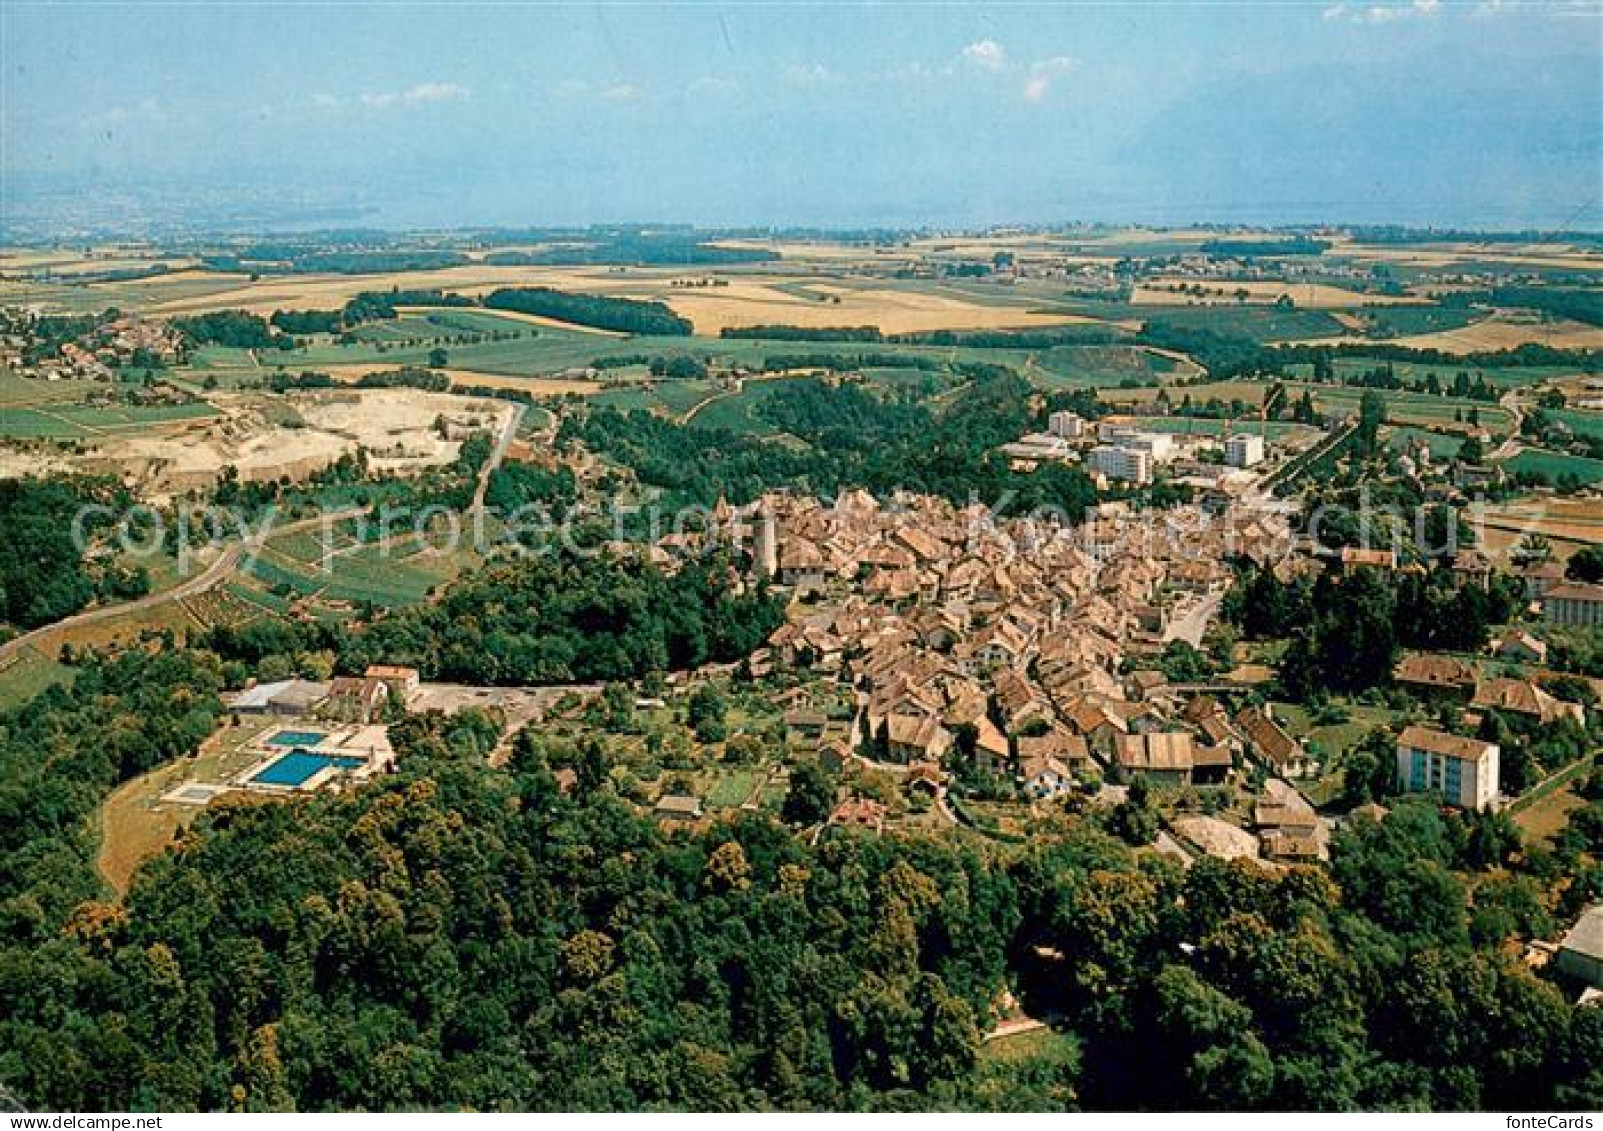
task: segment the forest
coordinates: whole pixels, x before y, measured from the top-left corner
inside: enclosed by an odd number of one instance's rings
[[[437,601],[351,624],[265,621],[237,628],[220,626],[206,636],[205,645],[241,668],[231,673],[241,679],[269,656],[285,657],[292,666],[311,652],[333,652],[340,671],[358,673],[373,663],[399,663],[417,667],[426,678],[480,684],[528,685],[629,679],[716,662],[734,662],[756,649],[782,620],[782,603],[760,588],[737,594],[730,588],[728,563],[715,558],[692,562],[670,575],[637,557],[551,547],[495,563],[452,585]],[[497,489],[518,490],[529,482],[520,477]]]
[[[664,303],[597,295],[569,293],[543,287],[500,288],[485,296],[482,303],[486,308],[513,311],[606,330],[641,335],[670,336],[689,336],[694,328],[689,321],[677,315]]]
[[[0,1083],[29,1105],[57,1110],[522,1109],[1471,1110],[1596,1108],[1603,1100],[1603,1012],[1578,1007],[1501,948],[1507,937],[1552,926],[1539,890],[1558,884],[1564,916],[1603,887],[1603,779],[1584,783],[1591,804],[1553,848],[1523,852],[1504,818],[1447,816],[1427,803],[1401,802],[1384,821],[1358,820],[1337,835],[1331,869],[1201,861],[1188,872],[1113,835],[1103,818],[1058,817],[1021,845],[841,832],[813,842],[760,813],[673,833],[640,815],[612,789],[605,748],[591,742],[576,757],[532,731],[519,736],[506,769],[484,764],[499,727],[485,715],[418,715],[394,728],[400,772],[363,790],[271,804],[218,804],[197,817],[177,848],[148,864],[124,903],[106,902],[89,867],[89,809],[115,781],[192,747],[216,719],[217,661],[204,653],[136,654],[88,665],[75,685],[0,718],[0,886]],[[980,1040],[1000,991],[1010,986],[1060,1033],[1052,1054],[1015,1062],[982,1056]],[[557,786],[561,764],[578,771],[571,795]]]
[[[149,590],[149,579],[140,568],[125,568],[108,559],[89,564],[75,534],[75,522],[82,508],[89,506],[105,507],[105,514],[124,512],[132,500],[127,491],[110,481],[53,478],[49,479],[0,479],[0,633],[6,624],[25,629],[46,625],[75,613],[97,597],[133,598]],[[80,528],[86,539],[103,533],[106,522],[93,520],[93,511]]]
[[[768,490],[792,488],[828,497],[849,486],[886,494],[901,489],[942,496],[957,504],[1006,502],[1011,514],[1051,506],[1075,521],[1099,498],[1093,483],[1080,469],[1057,465],[1029,474],[1014,472],[996,449],[1040,423],[1030,406],[1031,387],[1010,368],[975,363],[956,368],[973,382],[939,412],[914,401],[884,400],[858,386],[813,379],[786,380],[756,411],[779,431],[804,442],[805,447],[722,430],[674,424],[644,411],[623,412],[604,407],[565,417],[559,439],[579,441],[629,467],[643,483],[665,490],[664,506],[711,505],[722,495],[735,504],[747,502]]]

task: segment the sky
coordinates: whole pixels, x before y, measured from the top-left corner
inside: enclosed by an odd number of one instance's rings
[[[0,211],[24,212],[42,197],[90,210],[139,212],[155,201],[226,210],[229,202],[357,209],[373,224],[392,226],[561,225],[668,220],[712,226],[964,227],[1075,222],[1399,223],[1486,227],[1603,228],[1603,8],[1598,3],[1382,2],[1010,5],[710,3],[684,4],[41,4],[0,0]]]

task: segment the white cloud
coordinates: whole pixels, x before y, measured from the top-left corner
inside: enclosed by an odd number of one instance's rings
[[[1051,92],[1055,77],[1070,73],[1079,67],[1078,61],[1068,56],[1059,55],[1035,62],[1030,66],[1028,78],[1023,89],[1023,97],[1027,102],[1036,103],[1044,101]]]
[[[832,84],[840,81],[840,76],[821,64],[815,63],[811,65],[790,65],[783,73],[784,80],[794,85],[813,86]]]
[[[135,122],[158,123],[165,121],[167,117],[165,110],[157,98],[148,97],[131,106],[116,106],[100,113],[79,119],[79,127],[83,129],[101,129]]]
[[[418,84],[399,92],[388,92],[366,93],[361,96],[361,101],[364,105],[375,108],[384,108],[400,105],[405,106],[466,100],[470,95],[469,89],[454,83],[430,81]]]
[[[969,44],[963,48],[961,53],[964,59],[987,70],[999,73],[1006,65],[1006,51],[1001,45],[993,39],[984,39]]]
[[[1409,4],[1378,4],[1365,7],[1352,7],[1342,2],[1324,9],[1321,14],[1325,21],[1345,20],[1356,24],[1383,25],[1410,19],[1432,17],[1441,10],[1441,0],[1414,0]]]
[[[703,76],[693,81],[687,89],[691,95],[702,96],[727,96],[739,93],[740,85],[737,81],[715,76]]]

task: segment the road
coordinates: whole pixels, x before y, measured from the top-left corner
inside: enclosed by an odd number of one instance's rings
[[[523,403],[513,402],[513,411],[488,459],[480,470],[478,482],[470,512],[475,517],[482,515],[489,483],[494,472],[503,462],[514,439],[527,407]]]
[[[258,551],[266,538],[292,534],[319,528],[326,522],[335,522],[367,513],[363,507],[319,515],[285,525],[257,531],[240,542],[232,544],[204,571],[173,586],[133,601],[97,607],[39,628],[0,645],[0,665],[25,648],[43,643],[54,635],[99,622],[145,611],[206,592],[233,575],[247,551]]]
[[[1517,390],[1510,390],[1500,398],[1499,403],[1511,416],[1511,433],[1486,457],[1488,462],[1500,462],[1517,455],[1523,446],[1520,441],[1524,419],[1524,411],[1519,402]]]

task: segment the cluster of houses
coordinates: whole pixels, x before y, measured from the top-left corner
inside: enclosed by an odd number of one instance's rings
[[[834,502],[772,494],[739,511],[722,505],[714,515],[753,547],[753,572],[793,587],[803,599],[797,611],[749,661],[755,675],[777,667],[815,672],[851,687],[851,716],[799,709],[786,716],[790,732],[837,767],[858,758],[904,767],[909,786],[940,795],[948,769],[962,765],[985,777],[1013,781],[1025,797],[1045,799],[1140,775],[1159,787],[1226,783],[1250,759],[1277,779],[1300,779],[1318,770],[1315,762],[1266,707],[1226,708],[1234,688],[1171,687],[1157,669],[1174,600],[1220,592],[1230,581],[1227,551],[1275,562],[1291,544],[1290,530],[1279,516],[1242,509],[1206,523],[1157,524],[1114,506],[1075,528],[995,518],[980,507],[962,508],[925,496],[900,496],[884,504],[864,492],[847,492]],[[1270,853],[1292,858],[1320,851],[1300,809],[1294,820],[1263,825]],[[886,814],[872,799],[851,797],[836,811],[836,823],[878,828]],[[1265,818],[1282,816],[1284,804],[1265,808]]]
[[[5,320],[6,332],[0,335],[0,366],[25,377],[51,381],[71,379],[110,381],[115,369],[144,357],[166,365],[179,361],[182,355],[183,337],[166,321],[141,319],[132,315],[121,315],[98,326],[76,340],[62,343],[52,356],[34,357],[29,347],[35,339],[28,329],[31,319],[24,313],[7,310]]]

